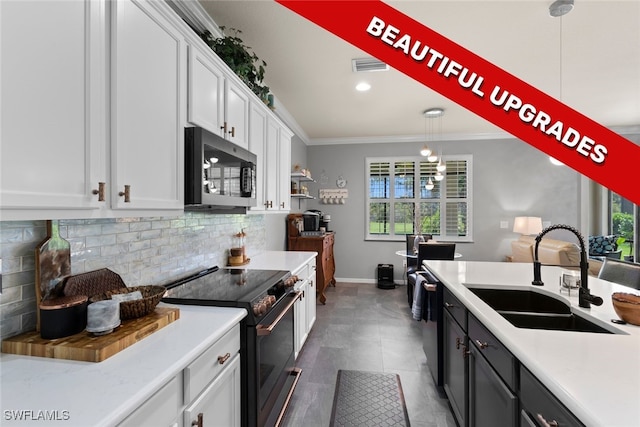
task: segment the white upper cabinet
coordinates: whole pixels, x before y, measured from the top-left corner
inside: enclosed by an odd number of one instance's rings
[[[184,133],[182,116],[186,85],[186,42],[177,27],[154,8],[151,2],[131,0],[112,2],[112,113],[112,191],[118,196],[112,204],[112,209],[183,209],[183,183]]]
[[[263,106],[252,102],[250,105],[250,111],[249,122],[250,126],[249,139],[249,150],[256,155],[257,159],[256,170],[256,196],[257,206],[250,208],[249,212],[262,212],[266,210],[267,206],[265,189],[266,169],[265,151],[266,145],[266,137],[267,113]]]
[[[273,118],[269,117],[267,121],[267,126],[265,146],[265,195],[266,211],[290,211],[290,200],[291,140],[292,135],[289,130]]]
[[[65,209],[69,215],[90,215],[104,205],[92,191],[98,189],[99,182],[106,182],[106,40],[105,3],[101,1],[82,2],[70,1],[1,1],[0,6],[1,73],[0,162],[0,188],[1,218],[5,220],[51,217],[51,210]]]
[[[165,3],[142,0],[96,1],[70,1],[47,0],[43,1],[0,1],[2,71],[1,164],[0,198],[1,220],[108,217],[179,212],[183,210],[183,132],[186,95],[186,55],[184,37],[178,29],[178,19]]]
[[[208,46],[203,45],[204,52],[198,46],[190,45],[189,49],[188,110],[188,119],[190,123],[208,130],[248,150],[249,142],[249,89],[242,85],[235,83],[231,73],[222,62]]]
[[[226,139],[248,150],[249,120],[249,102],[248,89],[242,87],[227,79],[225,83],[225,111]]]
[[[221,69],[210,58],[210,54],[204,54],[198,48],[191,45],[189,49],[188,92],[188,119],[190,123],[203,128],[215,134],[222,135],[223,131],[224,113],[224,75]]]
[[[279,207],[280,211],[290,211],[291,207],[291,200],[290,196],[291,192],[291,183],[290,176],[292,167],[291,162],[291,141],[293,134],[286,127],[281,126],[279,130],[279,142],[278,146],[279,154],[279,161],[277,170]]]

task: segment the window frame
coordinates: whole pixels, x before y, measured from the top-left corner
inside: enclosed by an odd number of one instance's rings
[[[443,185],[438,199],[420,199],[420,162],[427,162],[424,156],[369,157],[365,157],[365,241],[405,241],[405,234],[395,234],[395,203],[413,203],[415,212],[416,206],[423,202],[437,202],[440,208],[440,231],[446,232],[446,205],[453,202],[464,201],[467,205],[467,220],[466,225],[467,235],[463,236],[440,234],[434,234],[432,239],[445,242],[473,242],[473,154],[451,154],[442,156],[442,161],[466,161],[467,192],[465,198],[446,198],[446,171],[445,179],[439,182]],[[414,198],[403,197],[395,198],[395,164],[404,162],[414,162]],[[381,199],[371,197],[370,187],[371,167],[375,163],[389,163],[389,197]],[[371,202],[389,202],[389,234],[371,234],[370,226]]]

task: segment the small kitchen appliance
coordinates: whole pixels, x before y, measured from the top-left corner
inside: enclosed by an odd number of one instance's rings
[[[220,136],[198,127],[185,128],[185,175],[184,188],[185,210],[191,210],[227,213],[245,213],[249,207],[256,206],[256,155],[241,147],[228,141]]]
[[[328,232],[331,231],[329,225],[331,221],[331,217],[330,215],[325,213],[326,214],[322,214],[320,222],[320,228],[324,228],[324,231]]]
[[[311,232],[319,231],[320,225],[321,212],[314,210],[308,210],[303,213],[304,231],[307,232],[313,231]]]

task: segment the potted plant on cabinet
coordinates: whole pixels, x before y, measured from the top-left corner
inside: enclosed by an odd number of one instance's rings
[[[236,29],[230,29],[231,35],[225,35],[216,39],[209,31],[204,31],[200,36],[205,42],[258,97],[266,103],[269,102],[269,87],[263,84],[266,62],[258,58],[256,54],[237,36],[242,32]],[[220,30],[224,32],[225,27],[221,25]]]

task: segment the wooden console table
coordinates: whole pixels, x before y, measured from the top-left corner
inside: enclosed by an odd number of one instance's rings
[[[291,251],[312,251],[317,252],[316,261],[316,276],[318,299],[323,305],[326,302],[325,289],[331,285],[335,286],[336,281],[334,276],[335,272],[335,262],[333,253],[333,249],[335,236],[335,232],[327,232],[320,236],[300,236],[297,228],[295,225],[296,220],[300,218],[302,214],[290,214],[287,218],[288,225],[287,226],[287,249]]]

